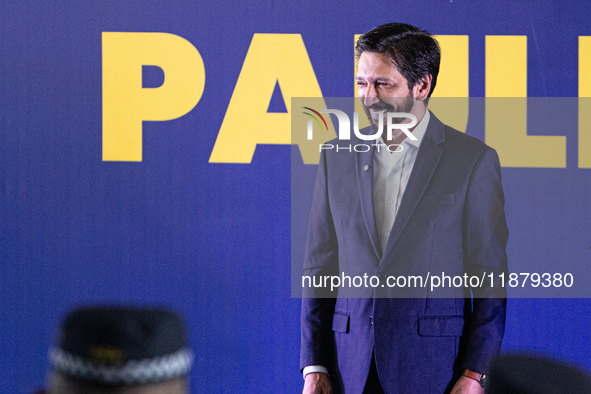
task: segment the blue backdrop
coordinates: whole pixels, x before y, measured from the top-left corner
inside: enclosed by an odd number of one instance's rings
[[[303,382],[299,373],[299,299],[291,299],[290,147],[286,145],[258,145],[251,164],[212,163],[208,162],[254,33],[300,33],[324,97],[352,96],[354,74],[353,51],[354,36],[384,22],[399,21],[419,25],[437,35],[469,35],[469,93],[472,98],[485,96],[485,36],[490,35],[523,35],[528,37],[528,97],[576,97],[578,93],[578,36],[591,36],[591,8],[587,1],[488,1],[475,3],[466,0],[329,2],[306,1],[208,2],[180,1],[111,1],[91,2],[22,0],[1,2],[0,45],[0,393],[27,393],[43,384],[47,366],[47,351],[58,322],[75,304],[96,302],[155,303],[177,308],[188,320],[197,357],[192,376],[194,393],[290,393],[300,391]],[[143,122],[143,162],[102,162],[102,32],[166,32],[181,36],[197,48],[203,60],[206,78],[202,99],[187,115],[167,122]],[[567,138],[567,168],[503,168],[509,230],[509,262],[552,263],[559,269],[563,260],[589,265],[591,221],[589,169],[578,168],[577,129],[555,130]],[[591,369],[591,303],[589,299],[510,299],[504,350],[524,349],[544,353]]]

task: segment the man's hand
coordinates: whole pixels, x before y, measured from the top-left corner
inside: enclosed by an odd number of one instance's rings
[[[454,386],[450,394],[483,394],[484,390],[476,380],[470,378],[465,376],[461,376]]]
[[[304,388],[303,390],[303,394],[332,394],[332,388],[327,374],[319,372],[311,373],[306,375]]]

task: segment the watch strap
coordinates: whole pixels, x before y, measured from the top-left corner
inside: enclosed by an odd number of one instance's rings
[[[462,375],[474,380],[475,380],[479,383],[482,388],[485,384],[487,379],[487,375],[482,374],[466,369],[465,368]]]

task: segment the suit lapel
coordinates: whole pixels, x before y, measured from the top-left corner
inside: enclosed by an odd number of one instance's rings
[[[386,246],[384,256],[388,256],[392,251],[410,218],[413,214],[423,194],[426,189],[437,166],[443,150],[443,149],[437,145],[445,140],[445,133],[444,126],[431,112],[429,124],[422,141],[406,188]]]
[[[382,252],[376,228],[375,222],[373,200],[373,160],[374,150],[372,149],[368,152],[356,152],[356,163],[358,187],[363,217],[369,236],[375,252],[380,260],[382,257]]]

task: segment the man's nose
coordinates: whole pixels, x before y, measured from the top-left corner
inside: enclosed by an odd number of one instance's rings
[[[367,86],[363,93],[363,95],[362,102],[364,106],[368,107],[375,103],[379,101],[376,90],[374,84],[368,84],[365,86]]]

